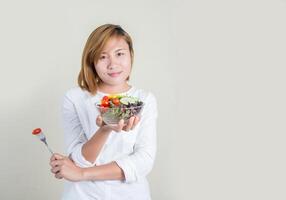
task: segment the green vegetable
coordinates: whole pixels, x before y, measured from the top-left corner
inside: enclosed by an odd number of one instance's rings
[[[131,97],[127,96],[128,97],[122,97],[120,100],[121,103],[125,105],[132,104],[137,103],[135,102],[139,101],[139,99],[135,97]]]

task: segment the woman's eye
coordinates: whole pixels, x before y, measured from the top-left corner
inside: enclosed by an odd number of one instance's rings
[[[100,58],[101,60],[106,58],[106,56],[100,56]]]
[[[119,56],[125,55],[123,54],[125,53],[120,52],[116,54]]]

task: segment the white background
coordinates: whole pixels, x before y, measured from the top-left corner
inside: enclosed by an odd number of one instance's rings
[[[132,36],[135,50],[135,61],[131,78],[131,85],[151,91],[156,95],[159,105],[158,134],[158,150],[157,159],[152,173],[148,176],[153,200],[221,200],[286,199],[285,188],[285,132],[285,113],[286,21],[286,0],[194,1],[169,0],[165,1],[66,1],[37,1],[0,1],[0,55],[0,78],[1,82],[0,115],[0,199],[10,200],[42,200],[59,199],[63,188],[62,182],[54,178],[50,172],[48,150],[30,133],[35,127],[42,127],[52,148],[58,152],[63,152],[63,133],[59,119],[59,109],[62,96],[67,89],[75,86],[80,66],[82,50],[89,34],[98,26],[107,23],[119,24]]]

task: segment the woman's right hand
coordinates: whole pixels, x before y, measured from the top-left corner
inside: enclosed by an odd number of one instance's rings
[[[99,115],[96,120],[96,124],[103,129],[110,130],[112,130],[116,132],[120,132],[122,130],[127,131],[127,132],[135,128],[135,127],[138,123],[140,120],[141,119],[137,116],[134,116],[129,119],[128,124],[124,124],[124,120],[122,119],[120,120],[118,124],[114,125],[109,125],[105,124],[101,116]]]

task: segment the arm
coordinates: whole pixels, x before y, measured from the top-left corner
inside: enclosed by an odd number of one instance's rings
[[[156,129],[157,107],[155,96],[149,96],[149,101],[146,101],[147,106],[144,110],[142,121],[139,125],[139,129],[138,138],[135,145],[134,153],[130,155],[127,155],[111,163],[99,166],[91,166],[87,168],[83,169],[84,168],[75,167],[71,160],[66,157],[63,159],[54,157],[51,162],[52,172],[55,173],[57,178],[65,178],[69,180],[72,180],[70,177],[75,176],[75,172],[78,172],[76,176],[73,180],[124,180],[127,182],[133,182],[147,175],[151,171],[155,159],[156,147]]]
[[[120,132],[123,128],[123,130],[128,131],[136,126],[139,121],[139,117],[131,117],[127,125],[124,124],[124,120],[121,120],[116,126],[114,125],[111,126],[104,124],[101,116],[97,116],[96,124],[100,127],[97,132],[93,135],[91,139],[86,142],[82,147],[82,153],[86,160],[90,162],[95,162],[105,142],[112,130],[118,132]]]
[[[142,115],[142,120],[139,126],[139,130],[134,149],[133,153],[131,155],[127,155],[116,160],[115,161],[122,170],[123,170],[125,178],[125,182],[129,183],[131,182],[135,182],[146,176],[152,169],[154,164],[157,146],[156,136],[157,114],[157,105],[156,98],[150,93],[145,100],[146,105],[144,108]]]
[[[85,135],[82,127],[82,123],[85,123],[80,121],[80,113],[76,109],[77,104],[71,98],[69,93],[66,93],[63,99],[62,108],[61,113],[62,111],[62,121],[64,130],[65,138],[65,143],[68,155],[78,166],[83,167],[90,167],[95,165],[97,158],[111,131],[115,131],[117,132],[123,129],[127,131],[135,126],[138,122],[138,120],[135,120],[131,122],[126,126],[124,126],[124,121],[122,121],[116,126],[108,126],[104,124],[101,117],[97,117],[96,124],[100,127],[94,135],[88,140]]]
[[[90,167],[94,166],[96,164],[92,162],[94,159],[89,159],[87,161],[83,155],[82,149],[83,151],[83,146],[88,140],[85,135],[84,132],[81,121],[80,120],[80,112],[77,111],[77,106],[80,106],[73,101],[75,101],[73,97],[72,98],[72,93],[67,92],[64,96],[63,98],[61,110],[61,117],[64,133],[65,144],[66,154],[73,160],[76,165],[83,168]],[[102,137],[105,134],[101,134]]]
[[[111,131],[111,130],[106,128],[100,127],[97,131],[91,138],[91,139],[86,142],[82,147],[82,154],[88,162],[94,163],[107,139]]]
[[[83,169],[82,180],[86,181],[93,180],[123,180],[125,179],[123,171],[117,164],[116,162],[111,162],[111,163],[103,165],[87,168]]]
[[[69,158],[65,156],[56,153],[51,157],[50,164],[52,168],[50,172],[54,173],[56,178],[60,179],[64,178],[70,181],[74,181],[107,180],[123,180],[125,179],[124,174],[121,168],[114,162],[112,162],[108,164],[86,168],[82,168],[75,165],[73,161]]]
[[[64,178],[71,181],[76,181],[99,180],[124,180],[125,178],[123,170],[118,166],[116,162],[112,162],[108,164],[97,166],[83,168],[75,165],[72,158],[67,157],[56,153],[51,158],[50,164],[52,168],[51,170],[55,175],[55,177],[60,179]],[[90,157],[95,160],[111,130],[105,125],[100,128],[94,136],[82,146],[83,155],[86,157]],[[139,121],[139,117],[132,117],[124,128],[126,132],[134,128]],[[123,120],[117,127],[118,131],[122,129],[123,125]],[[101,117],[98,117],[97,123],[100,127],[102,121]]]
[[[131,155],[127,155],[108,164],[87,168],[83,170],[82,180],[124,180],[127,182],[134,182],[147,175],[151,171],[155,159],[156,149],[156,130],[157,108],[156,98],[152,95],[150,95],[148,100],[146,103],[147,105],[145,109],[144,108],[145,113],[139,126],[138,138],[135,145],[134,151]]]
[[[52,168],[51,170],[55,175],[55,177],[60,179],[64,178],[71,181],[77,181],[100,180],[124,180],[125,178],[123,170],[120,168],[116,162],[112,162],[104,165],[89,167],[83,168],[76,165],[73,161],[73,159],[56,153],[51,158],[50,164]],[[107,137],[110,132],[110,130],[103,127],[98,130],[96,134],[100,136],[92,138],[84,144],[82,150],[87,152],[88,156],[94,156],[97,154],[93,150],[97,148],[99,152]],[[131,119],[125,129],[126,130],[133,129],[139,121],[139,118],[135,119],[136,117]],[[100,147],[96,147],[97,144]],[[86,143],[87,145],[85,148]]]
[[[82,180],[124,180],[127,182],[134,182],[147,175],[151,171],[155,159],[156,149],[156,131],[157,109],[157,103],[155,98],[151,93],[146,100],[146,106],[144,109],[143,117],[141,122],[139,125],[139,131],[137,140],[135,146],[134,151],[131,155],[127,155],[108,164],[83,169],[83,173]]]

